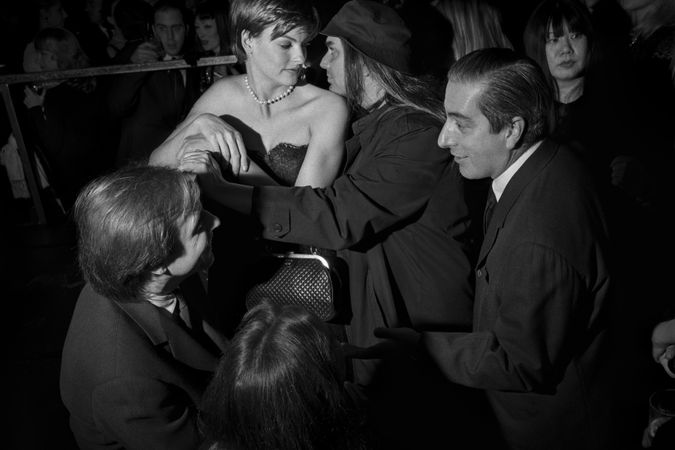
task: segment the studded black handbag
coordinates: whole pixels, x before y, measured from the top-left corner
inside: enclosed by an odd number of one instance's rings
[[[248,310],[264,300],[275,304],[288,305],[300,305],[326,322],[336,317],[338,305],[342,300],[342,280],[335,259],[314,253],[308,254],[291,252],[282,254],[274,253],[265,262],[265,266],[261,271],[263,278],[247,291],[245,303]]]

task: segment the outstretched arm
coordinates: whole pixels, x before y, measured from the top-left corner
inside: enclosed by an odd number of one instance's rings
[[[202,135],[209,144],[207,150],[219,153],[224,161],[229,164],[233,174],[238,175],[240,171],[247,172],[249,163],[242,136],[236,129],[218,116],[222,111],[222,107],[217,104],[224,98],[225,93],[224,82],[215,84],[203,94],[193,107],[188,116],[161,145],[152,152],[149,162],[152,165],[161,165],[177,167],[183,155],[182,150],[183,143],[187,137],[195,135]]]

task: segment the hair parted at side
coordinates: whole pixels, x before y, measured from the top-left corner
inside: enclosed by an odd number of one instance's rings
[[[462,84],[474,83],[483,85],[483,89],[477,106],[490,123],[492,133],[496,133],[508,126],[514,117],[522,117],[525,122],[525,129],[519,145],[527,147],[547,136],[552,126],[553,117],[552,113],[553,99],[551,90],[540,67],[530,58],[521,56],[511,49],[489,48],[474,51],[461,58],[450,67],[447,81]]]
[[[362,449],[362,441],[356,425],[360,418],[344,388],[343,372],[339,365],[340,355],[337,342],[329,333],[325,324],[311,313],[299,306],[280,306],[264,302],[246,313],[237,332],[225,351],[216,372],[203,397],[200,416],[202,429],[208,442],[219,449],[295,449]]]
[[[79,264],[85,278],[99,294],[118,301],[133,301],[143,297],[143,290],[152,270],[161,267],[182,251],[180,237],[180,220],[201,212],[200,189],[191,176],[178,170],[161,167],[144,166],[124,168],[94,180],[81,191],[74,206],[74,216],[78,231],[78,254]]]
[[[539,64],[553,92],[558,96],[558,85],[551,73],[548,64],[546,54],[546,44],[550,29],[555,36],[562,36],[565,23],[571,32],[581,33],[586,36],[588,48],[586,64],[586,72],[592,71],[597,62],[597,52],[592,21],[588,8],[578,0],[543,0],[532,12],[527,22],[523,35],[524,48],[527,55]]]
[[[444,118],[442,98],[442,90],[431,81],[410,75],[404,73],[380,63],[353,48],[345,39],[339,38],[343,44],[344,54],[344,66],[346,92],[345,96],[350,107],[354,111],[364,110],[361,106],[363,100],[364,90],[363,84],[364,68],[377,81],[384,93],[382,100],[393,106],[406,106],[432,116],[442,122]]]
[[[307,32],[309,40],[317,35],[320,26],[318,13],[310,0],[230,0],[230,21],[229,25],[230,37],[233,52],[242,64],[246,59],[246,53],[243,47],[242,38],[242,32],[246,30],[254,37],[259,36],[266,27],[273,25],[272,39],[279,37],[296,28],[300,28]]]

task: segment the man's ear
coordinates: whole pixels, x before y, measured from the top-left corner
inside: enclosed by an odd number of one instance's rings
[[[505,132],[506,144],[509,149],[516,148],[519,144],[525,132],[526,124],[524,119],[520,116],[516,116],[511,120],[511,124],[506,127]]]

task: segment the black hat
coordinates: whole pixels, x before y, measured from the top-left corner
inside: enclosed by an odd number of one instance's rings
[[[354,49],[378,62],[398,71],[406,73],[410,72],[410,42],[411,33],[400,16],[393,9],[375,1],[361,0],[351,0],[342,7],[321,32],[324,35],[342,38]]]

